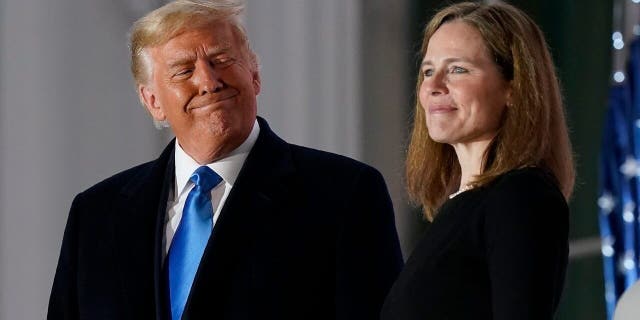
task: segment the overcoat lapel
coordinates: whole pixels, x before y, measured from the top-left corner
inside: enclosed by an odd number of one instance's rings
[[[174,174],[174,140],[165,149],[159,158],[152,163],[147,170],[142,171],[138,176],[125,186],[113,206],[115,249],[115,260],[124,287],[125,299],[124,303],[129,304],[129,310],[135,310],[132,318],[143,319],[150,319],[154,313],[157,319],[166,319],[167,302],[164,276],[162,271],[164,223],[168,196],[172,186]]]
[[[204,315],[224,316],[226,303],[232,294],[236,299],[243,295],[249,300],[250,272],[236,269],[251,249],[259,230],[267,220],[275,217],[282,202],[290,197],[294,169],[288,144],[274,134],[263,119],[259,118],[261,132],[244,165],[226,202],[205,250],[182,319],[200,318]],[[115,263],[122,278],[126,302],[134,312],[133,318],[150,318],[153,313],[158,320],[169,319],[169,304],[163,262],[164,225],[167,207],[167,201],[175,175],[174,152],[174,141],[172,141],[157,160],[124,187],[113,205],[114,219],[113,224]],[[233,278],[233,273],[244,274],[241,278]],[[234,314],[234,318],[244,318],[240,315]],[[243,267],[249,267],[244,259]],[[248,283],[237,283],[244,280]]]
[[[236,301],[246,301],[251,298],[249,294],[251,270],[241,270],[241,268],[251,268],[247,261],[251,249],[261,228],[278,213],[278,208],[284,200],[289,198],[290,190],[290,180],[294,170],[288,145],[271,131],[265,121],[259,118],[260,134],[243,167],[217,221],[204,253],[185,311],[184,319],[194,319],[213,314],[223,319],[228,309],[227,301],[232,297]],[[248,318],[250,310],[244,310],[246,315],[233,314],[234,319]],[[233,277],[240,273],[242,277]]]

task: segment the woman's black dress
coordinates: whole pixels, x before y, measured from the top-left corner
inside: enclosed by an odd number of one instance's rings
[[[512,171],[499,177],[487,186],[466,191],[444,203],[433,222],[416,246],[386,299],[381,315],[382,320],[478,319],[517,320],[533,319],[538,320],[552,319],[562,292],[568,256],[568,206],[553,177],[542,169],[529,167]]]

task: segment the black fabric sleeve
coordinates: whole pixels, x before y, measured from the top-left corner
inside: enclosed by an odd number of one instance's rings
[[[495,320],[530,319],[541,320],[552,319],[556,310],[564,284],[564,280],[568,257],[568,208],[564,198],[555,185],[541,177],[522,174],[513,174],[505,177],[497,183],[495,191],[489,197],[486,207],[485,234],[487,259],[491,285],[492,307]]]
[[[76,270],[77,250],[77,242],[76,217],[80,209],[81,195],[79,195],[74,198],[70,211],[65,229],[59,258],[50,296],[47,317],[48,320],[65,320],[78,319],[77,296],[77,274]]]
[[[383,178],[379,172],[369,167],[365,167],[354,181],[349,189],[349,193],[344,195],[344,205],[345,209],[339,227],[337,240],[336,277],[336,319],[340,320],[353,319],[379,319],[379,314],[384,300],[403,265],[403,261],[395,226],[393,207]]]

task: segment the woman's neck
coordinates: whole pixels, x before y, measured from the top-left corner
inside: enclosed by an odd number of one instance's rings
[[[486,150],[492,140],[487,140],[477,141],[470,143],[463,143],[453,144],[461,169],[461,177],[459,189],[465,188],[474,182],[476,176],[482,173],[482,167]]]

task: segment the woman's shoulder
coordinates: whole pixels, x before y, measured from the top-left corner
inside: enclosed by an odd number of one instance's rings
[[[490,197],[494,198],[498,197],[502,199],[506,196],[511,196],[521,200],[532,198],[534,199],[540,197],[562,199],[564,200],[564,197],[553,174],[546,170],[538,167],[526,167],[512,170],[498,177],[488,188]]]
[[[486,196],[486,203],[487,213],[495,218],[508,220],[515,219],[540,218],[551,218],[560,216],[568,216],[568,206],[566,200],[559,188],[555,178],[551,173],[541,168],[535,167],[527,167],[510,171],[497,178],[493,183],[487,187]]]
[[[493,248],[497,246],[526,245],[533,241],[541,246],[548,242],[553,246],[559,243],[566,245],[569,221],[569,209],[566,201],[557,184],[553,175],[540,168],[530,167],[511,171],[496,179],[487,189],[486,200],[484,210],[484,230],[488,248]]]

